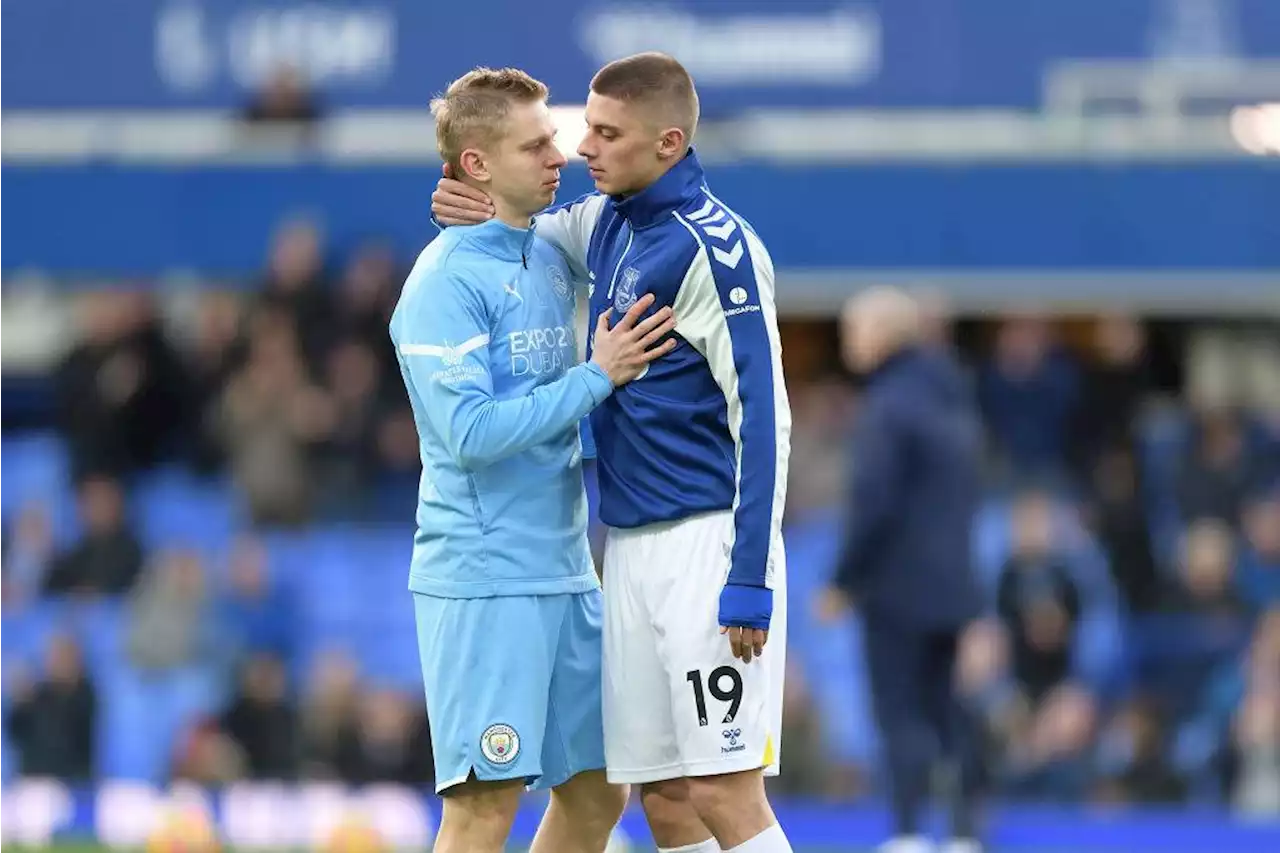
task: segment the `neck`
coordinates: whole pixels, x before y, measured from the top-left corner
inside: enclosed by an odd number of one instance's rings
[[[493,201],[495,212],[495,218],[510,226],[521,229],[529,229],[531,220],[531,212],[513,207],[510,203],[495,195]]]
[[[665,163],[640,186],[632,190],[618,194],[622,198],[627,198],[642,192],[657,182],[666,174],[683,160],[684,154]]]

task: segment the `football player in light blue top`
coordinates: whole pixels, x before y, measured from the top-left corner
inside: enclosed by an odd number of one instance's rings
[[[436,851],[502,851],[524,786],[552,789],[551,803],[534,842],[535,851],[602,851],[626,801],[626,785],[608,785],[603,771],[601,591],[589,551],[579,424],[590,411],[673,346],[671,309],[645,314],[653,299],[639,301],[622,317],[603,316],[595,326],[593,360],[578,365],[574,278],[559,252],[536,235],[531,217],[553,200],[564,158],[557,148],[544,85],[516,69],[477,69],[458,79],[432,105],[441,155],[462,180],[487,190],[497,215],[485,224],[448,229],[422,252],[406,282],[391,322],[391,333],[419,433],[422,464],[415,543],[410,572],[437,778],[445,803]]]

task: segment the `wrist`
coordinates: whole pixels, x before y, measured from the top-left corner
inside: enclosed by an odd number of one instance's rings
[[[597,362],[593,360],[583,364],[585,379],[593,398],[597,405],[602,402],[611,395],[616,386],[606,370]]]
[[[719,625],[731,627],[741,627],[768,630],[771,621],[773,602],[773,590],[768,587],[733,583],[726,584],[721,593],[719,605]]]

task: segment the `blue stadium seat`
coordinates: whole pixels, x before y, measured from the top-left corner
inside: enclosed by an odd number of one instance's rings
[[[207,480],[195,477],[179,469],[166,469],[142,476],[133,490],[132,496],[137,528],[144,545],[151,548],[193,547],[208,556],[224,551],[233,536],[241,527],[244,519],[243,508],[232,485],[224,480]]]
[[[64,443],[53,433],[34,433],[19,436],[5,435],[0,443],[0,466],[3,470],[3,477],[0,481],[0,509],[7,523],[12,512],[32,498],[51,498],[70,483],[69,462]]]
[[[23,507],[32,502],[43,504],[48,511],[55,541],[63,545],[74,541],[80,530],[71,479],[69,458],[64,442],[53,433],[32,433],[14,436],[6,435],[0,442],[0,469],[4,470],[0,483],[0,515],[6,530]]]
[[[167,778],[181,737],[202,717],[217,713],[224,701],[225,687],[213,671],[198,667],[185,667],[162,673],[149,673],[127,666],[120,668],[104,686],[99,729],[99,773],[105,777],[161,782]]]

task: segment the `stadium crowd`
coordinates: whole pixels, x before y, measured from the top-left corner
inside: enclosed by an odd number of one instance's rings
[[[427,784],[432,772],[427,720],[410,676],[394,684],[370,675],[340,637],[302,638],[308,568],[289,574],[277,565],[276,537],[328,529],[393,530],[405,559],[418,475],[417,438],[386,332],[402,273],[391,253],[372,241],[331,278],[320,232],[302,220],[282,227],[256,289],[203,291],[185,310],[144,290],[103,290],[76,297],[77,343],[50,380],[56,392],[51,421],[67,463],[61,492],[5,495],[3,566],[6,773],[88,780],[119,768],[104,734],[117,676],[98,678],[104,656],[146,688],[197,673],[202,697],[165,731],[163,776],[200,780],[329,778]],[[990,779],[999,796],[1072,801],[1228,803],[1242,810],[1280,813],[1280,362],[1273,336],[1242,330],[1184,335],[1170,352],[1155,352],[1146,324],[1122,316],[1067,325],[1023,315],[952,325],[939,309],[932,342],[961,349],[988,428],[990,500],[975,523],[975,566],[989,591],[989,616],[968,631],[959,685],[986,721]],[[838,370],[833,324],[783,323],[795,424],[787,523],[794,649],[785,716],[787,768],[776,784],[783,793],[847,799],[877,791],[876,737],[865,712],[856,615],[832,624],[817,619],[813,607],[834,566],[849,424],[857,415],[857,382]],[[174,470],[186,482],[233,485],[193,509],[198,527],[231,518],[197,543],[142,530],[135,512],[138,484]],[[32,613],[57,601],[61,620],[30,643],[10,645]],[[82,629],[93,603],[115,603],[120,629],[109,637]],[[354,549],[344,568],[355,587],[375,569]],[[404,582],[407,561],[376,569]],[[391,587],[384,608],[408,608]],[[24,440],[6,427],[5,448]],[[408,674],[417,651],[408,632]]]

